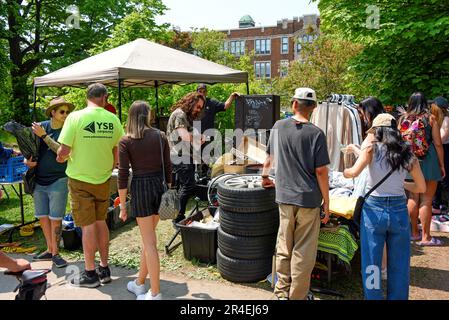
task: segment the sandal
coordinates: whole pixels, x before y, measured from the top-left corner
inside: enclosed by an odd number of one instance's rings
[[[412,236],[410,237],[411,241],[418,241],[422,239],[421,231],[420,233],[419,231],[419,235],[414,237],[415,236]]]
[[[422,246],[441,246],[443,244],[442,241],[436,238],[432,237],[430,241],[422,242],[424,241],[417,242],[417,245]]]

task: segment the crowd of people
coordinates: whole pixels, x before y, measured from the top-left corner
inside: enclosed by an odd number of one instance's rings
[[[365,187],[362,195],[368,195],[362,208],[360,231],[362,277],[365,299],[383,300],[381,278],[387,279],[387,299],[408,299],[410,275],[410,240],[421,246],[441,245],[441,241],[431,236],[430,229],[432,214],[432,204],[438,181],[446,176],[445,157],[441,140],[446,142],[448,137],[446,118],[448,105],[447,100],[441,97],[429,102],[422,93],[417,92],[410,97],[407,110],[397,119],[385,111],[380,100],[372,96],[362,101],[358,107],[361,119],[367,129],[362,146],[348,145],[345,151],[358,156],[354,166],[343,171],[346,178],[352,178],[364,175]],[[311,273],[315,265],[319,228],[319,217],[322,210],[321,222],[325,224],[329,217],[329,188],[327,166],[330,162],[324,132],[309,122],[310,116],[316,106],[316,96],[314,90],[307,88],[298,88],[292,99],[293,118],[278,121],[273,127],[267,151],[269,155],[265,163],[262,177],[265,188],[276,187],[276,200],[279,204],[280,220],[276,258],[276,269],[279,279],[275,287],[275,294],[278,299],[304,299],[308,297]],[[271,180],[268,174],[274,164],[276,168],[276,184]],[[421,234],[418,227],[418,216],[421,223]],[[442,187],[441,193],[446,194],[448,190]]]
[[[25,159],[27,166],[36,170],[36,185],[33,195],[35,215],[40,221],[48,249],[32,257],[34,261],[52,261],[57,268],[68,264],[59,254],[58,249],[61,233],[61,223],[70,193],[70,204],[75,224],[81,228],[85,270],[71,281],[71,285],[92,288],[111,282],[111,272],[109,266],[109,232],[106,221],[110,198],[110,178],[114,168],[118,168],[118,189],[120,201],[120,219],[127,220],[131,215],[135,217],[140,231],[142,248],[138,278],[127,283],[127,289],[140,300],[158,300],[162,298],[160,290],[160,269],[156,232],[159,219],[158,213],[165,182],[169,188],[178,188],[181,206],[178,217],[172,221],[175,225],[184,219],[188,201],[195,193],[195,172],[194,149],[200,150],[206,141],[204,131],[213,127],[216,113],[228,110],[239,93],[234,93],[223,103],[207,98],[207,86],[201,83],[195,92],[187,94],[173,106],[166,133],[150,126],[150,107],[145,101],[135,101],[130,107],[125,131],[108,102],[108,91],[104,85],[96,83],[87,87],[87,107],[75,112],[75,106],[59,97],[51,101],[45,113],[51,120],[32,124],[33,132],[44,142],[40,145],[38,161]],[[360,230],[363,287],[366,299],[382,299],[382,287],[372,283],[373,269],[376,277],[384,274],[388,282],[387,299],[407,299],[410,273],[410,239],[423,246],[438,245],[442,242],[430,235],[432,204],[439,180],[441,190],[446,191],[449,160],[449,119],[447,99],[440,97],[430,102],[419,91],[411,96],[405,113],[397,119],[386,113],[379,99],[371,97],[362,101],[358,107],[361,119],[367,129],[362,146],[349,145],[346,150],[358,156],[354,166],[343,171],[345,177],[365,176],[365,193],[375,188],[363,206]],[[274,292],[278,299],[306,299],[309,293],[311,274],[315,265],[320,225],[329,221],[329,191],[328,166],[330,162],[325,133],[308,121],[317,105],[316,92],[309,88],[297,88],[291,101],[293,117],[278,121],[272,128],[262,175],[263,187],[276,189],[276,201],[279,205],[280,224],[276,252],[276,270],[278,277]],[[1,254],[0,265],[14,270],[30,268],[24,261],[11,259]],[[268,175],[274,165],[276,174],[276,183]],[[201,130],[195,130],[194,123],[201,120]],[[440,205],[444,191],[434,199]],[[151,289],[146,290],[145,281],[149,276]],[[129,213],[126,205],[129,192],[131,196]],[[99,264],[94,263],[97,250],[100,256]],[[0,157],[8,154],[0,145]],[[129,185],[130,169],[133,177]],[[418,216],[422,230],[418,229]]]

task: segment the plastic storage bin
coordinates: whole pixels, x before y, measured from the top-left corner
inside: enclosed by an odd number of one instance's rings
[[[7,163],[0,163],[0,183],[4,182],[5,183],[9,183],[18,181],[22,180],[22,176],[27,170],[27,166],[23,162],[25,157],[21,156],[16,156],[8,159]]]
[[[82,244],[82,240],[75,228],[71,228],[73,229],[63,229],[62,232],[62,236],[64,248],[67,250],[76,250],[80,249]]]
[[[126,204],[127,210],[128,219],[124,222],[119,218],[120,212],[120,207],[118,207],[114,208],[113,206],[109,207],[106,222],[110,230],[115,230],[134,220],[134,219],[131,214],[130,203],[128,200]]]
[[[181,231],[182,243],[183,245],[184,257],[188,260],[195,258],[201,262],[215,264],[216,262],[216,254],[218,246],[217,237],[217,230],[211,230],[186,226],[189,221],[200,221],[204,218],[202,212],[198,211],[192,215],[177,224]]]

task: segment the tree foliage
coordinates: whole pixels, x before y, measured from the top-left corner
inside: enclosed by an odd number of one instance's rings
[[[321,13],[322,31],[328,34],[336,35],[363,45],[364,48],[351,65],[356,76],[354,86],[363,89],[366,95],[376,95],[386,103],[404,103],[413,91],[422,91],[429,96],[435,96],[449,93],[449,43],[447,39],[449,35],[449,0],[363,0],[359,1],[343,0],[320,0],[318,5]]]
[[[93,46],[106,40],[114,32],[121,34],[124,38],[132,32],[122,32],[116,29],[124,18],[135,22],[127,24],[134,26],[132,33],[142,28],[142,32],[155,29],[154,15],[162,13],[165,7],[160,0],[146,0],[142,1],[132,0],[64,0],[54,1],[32,0],[1,0],[0,11],[0,45],[1,55],[5,55],[4,48],[10,61],[8,65],[10,87],[2,87],[2,94],[6,93],[10,98],[9,112],[18,121],[29,123],[31,119],[30,106],[31,77],[35,75],[53,71],[88,56],[89,51]],[[136,17],[136,12],[146,12],[150,18],[140,22]]]
[[[350,85],[349,67],[351,59],[359,53],[361,49],[361,45],[356,45],[349,41],[323,35],[312,43],[304,43],[302,47],[299,59],[290,64],[287,76],[278,80],[275,85],[275,90],[282,98],[283,105],[288,105],[295,88],[302,87],[309,87],[315,90],[319,99],[325,99],[332,93],[343,93],[347,92]]]

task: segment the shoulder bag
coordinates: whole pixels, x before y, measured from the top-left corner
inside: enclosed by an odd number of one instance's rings
[[[364,203],[369,196],[374,191],[383,183],[388,179],[394,171],[393,168],[389,173],[372,188],[367,192],[365,196],[359,196],[356,203],[353,216],[353,220],[360,229],[361,215]]]
[[[159,137],[161,156],[162,161],[163,183],[164,192],[162,196],[160,205],[159,210],[159,216],[160,220],[165,220],[174,219],[178,216],[180,208],[180,201],[178,191],[174,189],[169,189],[166,181],[165,166],[164,155],[164,151],[162,145],[162,135],[159,130]]]

